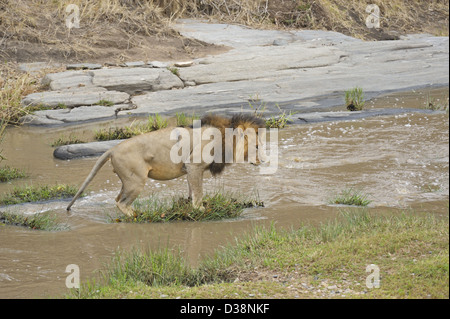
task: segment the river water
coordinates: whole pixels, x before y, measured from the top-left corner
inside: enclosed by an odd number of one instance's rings
[[[67,264],[79,265],[81,281],[97,276],[98,272],[116,252],[141,247],[181,249],[188,261],[195,265],[202,257],[225,245],[232,243],[256,226],[274,223],[278,227],[297,227],[305,223],[318,223],[335,217],[342,207],[328,204],[331,198],[345,189],[353,188],[368,194],[370,201],[369,209],[374,212],[413,210],[448,216],[449,180],[449,113],[436,113],[428,114],[408,112],[404,114],[374,117],[352,121],[327,122],[289,126],[278,133],[278,169],[274,175],[260,175],[258,167],[241,164],[230,166],[219,178],[205,177],[205,191],[221,190],[244,194],[258,194],[265,204],[264,208],[247,209],[239,219],[211,222],[181,222],[161,224],[109,224],[107,214],[118,213],[115,207],[114,198],[120,189],[120,183],[108,162],[88,187],[88,196],[77,201],[69,215],[65,210],[68,201],[57,201],[0,208],[4,210],[29,214],[46,211],[53,211],[70,229],[59,231],[35,231],[13,226],[0,225],[0,298],[39,298],[57,296],[69,292],[65,285]],[[80,185],[97,159],[91,158],[62,161],[53,158],[51,143],[59,137],[73,134],[80,138],[91,138],[93,130],[118,123],[107,122],[60,128],[21,127],[8,129],[2,148],[7,160],[3,164],[24,169],[30,176],[24,179],[0,185],[0,193],[8,192],[17,185],[66,183]],[[448,97],[448,88],[429,91],[410,91],[377,98],[365,104],[369,108],[390,107],[421,108],[428,98],[424,96],[429,93],[443,101]],[[183,178],[161,182],[149,180],[142,197],[155,193],[162,196],[187,195],[187,179]]]

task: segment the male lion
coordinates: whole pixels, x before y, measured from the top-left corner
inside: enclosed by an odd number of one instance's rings
[[[144,188],[147,178],[158,180],[169,180],[187,174],[189,193],[193,206],[197,208],[202,208],[203,187],[202,188],[203,172],[209,169],[213,175],[220,174],[228,163],[225,159],[227,153],[225,139],[230,129],[240,132],[240,136],[245,138],[239,143],[235,143],[239,136],[233,135],[232,150],[232,157],[234,161],[238,153],[238,148],[236,144],[241,145],[239,151],[243,152],[244,160],[256,165],[260,163],[258,152],[252,161],[249,155],[249,145],[258,148],[259,139],[257,135],[259,128],[265,128],[265,122],[253,116],[239,114],[228,118],[212,115],[207,115],[201,119],[201,127],[197,128],[208,135],[208,128],[213,128],[216,132],[220,132],[221,138],[208,142],[209,147],[220,147],[219,157],[215,156],[213,160],[204,161],[203,156],[199,161],[194,158],[194,145],[200,145],[202,151],[207,145],[208,139],[204,139],[202,135],[200,144],[195,144],[195,127],[177,128],[167,128],[133,137],[115,146],[106,152],[98,159],[93,168],[68,206],[68,212],[76,200],[95,176],[101,167],[110,159],[113,166],[113,170],[118,176],[122,183],[122,188],[116,199],[117,206],[124,214],[130,216],[134,215],[131,205]],[[174,161],[171,152],[180,140],[173,140],[174,132],[181,131],[189,133],[188,151],[187,157],[182,161]],[[248,128],[257,134],[242,135]]]

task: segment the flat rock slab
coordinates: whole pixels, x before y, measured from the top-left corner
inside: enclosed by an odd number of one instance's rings
[[[29,106],[41,106],[53,108],[64,106],[69,108],[87,105],[94,105],[102,101],[108,101],[117,104],[125,103],[130,97],[128,93],[116,91],[109,91],[103,88],[80,88],[76,89],[69,89],[57,91],[52,91],[33,93],[25,97],[22,101],[22,105]]]
[[[52,73],[48,74],[42,79],[41,84],[45,86],[48,86],[51,90],[55,91],[60,90],[71,88],[76,88],[89,86],[93,86],[92,81],[92,76],[85,71],[80,71],[69,71],[57,73]]]
[[[92,77],[92,82],[94,86],[102,87],[110,90],[114,90],[135,94],[147,91],[152,91],[167,90],[175,88],[183,88],[184,86],[183,82],[175,75],[167,69],[155,68],[150,68],[135,67],[131,68],[116,68],[96,70],[89,72]]]
[[[103,106],[99,105],[85,106],[80,106],[75,108],[69,109],[47,110],[37,111],[24,117],[22,120],[25,123],[32,123],[35,125],[54,125],[78,123],[87,121],[106,120],[115,118],[117,108],[121,108],[126,109],[130,108],[130,104],[117,104],[113,106]]]
[[[20,63],[19,65],[19,69],[30,74],[37,74],[43,70],[46,69],[58,68],[62,66],[60,63],[40,62],[33,62],[29,63]]]
[[[179,69],[180,78],[184,81],[194,81],[197,85],[201,84],[223,82],[232,82],[252,80],[262,78],[271,78],[283,71],[290,70],[298,70],[323,67],[329,67],[339,62],[340,58],[346,53],[334,47],[321,47],[307,46],[303,43],[294,43],[287,46],[268,47],[268,46],[247,48],[245,51],[238,50],[234,50],[216,57],[212,57],[201,60],[199,64],[192,67]]]
[[[124,140],[113,140],[111,141],[94,142],[88,143],[76,144],[60,146],[55,149],[53,154],[55,158],[65,160],[84,157],[88,157],[99,156],[114,146],[118,144]]]

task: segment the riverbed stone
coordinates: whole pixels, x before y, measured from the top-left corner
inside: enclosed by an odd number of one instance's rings
[[[61,146],[56,148],[53,153],[54,157],[59,159],[66,160],[77,158],[86,157],[100,156],[111,148],[123,141],[124,140],[113,140],[111,141],[106,141],[86,143],[78,144],[74,144]]]

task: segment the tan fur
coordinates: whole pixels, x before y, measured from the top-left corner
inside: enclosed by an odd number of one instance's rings
[[[173,163],[170,157],[170,151],[177,141],[169,139],[173,128],[166,128],[156,131],[136,136],[125,141],[112,148],[100,157],[67,208],[68,211],[73,204],[92,180],[103,165],[110,159],[115,172],[122,182],[122,188],[116,199],[117,206],[124,214],[130,216],[134,214],[131,208],[132,203],[142,191],[148,178],[159,180],[170,180],[186,174],[189,188],[189,195],[192,199],[194,207],[200,208],[203,194],[202,180],[204,171],[209,169],[214,175],[222,172],[226,163],[205,163],[202,159],[201,163],[193,163],[192,154],[193,128],[188,128],[191,140],[191,159],[189,163]],[[224,137],[226,127],[235,128],[239,127],[245,129],[251,126],[257,133],[259,127],[264,127],[264,121],[245,115],[235,115],[231,119],[210,115],[202,118],[202,131],[208,127],[217,127]],[[247,161],[248,144],[246,138],[244,148],[244,157]],[[225,152],[225,143],[222,142],[223,155]],[[202,150],[206,143],[202,142]]]

